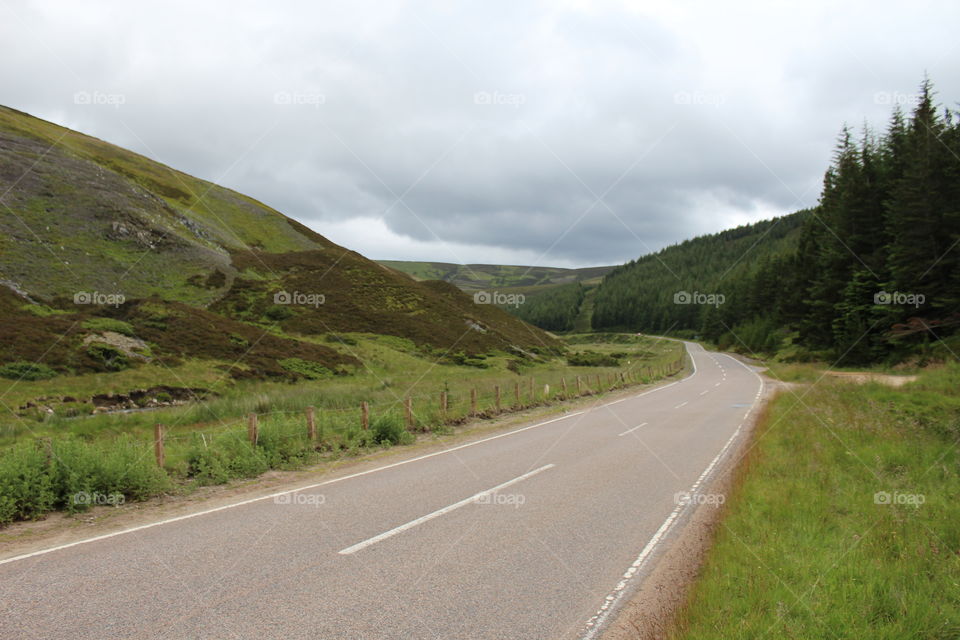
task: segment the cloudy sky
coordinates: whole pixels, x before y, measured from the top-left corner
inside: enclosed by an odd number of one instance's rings
[[[689,237],[814,205],[841,124],[884,126],[894,103],[907,107],[926,71],[946,105],[960,102],[960,2],[643,2],[482,0],[466,2],[368,0],[293,2],[27,2],[0,0],[0,102],[143,153],[182,170],[254,196],[332,239],[373,258],[579,266],[619,263]]]

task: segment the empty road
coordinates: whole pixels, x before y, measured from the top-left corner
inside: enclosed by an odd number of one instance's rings
[[[250,638],[265,639],[318,638],[477,639],[593,637],[629,592],[693,507],[676,496],[702,487],[721,458],[735,448],[743,426],[762,396],[762,379],[736,359],[687,344],[696,371],[681,381],[426,455],[411,454],[391,464],[321,478],[310,487],[25,557],[0,560],[0,638]]]

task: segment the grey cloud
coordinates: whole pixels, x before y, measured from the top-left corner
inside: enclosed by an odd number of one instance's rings
[[[323,232],[353,218],[381,218],[395,237],[376,244],[430,260],[441,241],[476,248],[501,247],[524,259],[544,253],[541,263],[595,264],[625,261],[690,236],[813,204],[839,128],[844,121],[885,126],[892,104],[911,93],[928,70],[945,102],[960,99],[960,67],[949,30],[960,9],[945,1],[903,16],[897,5],[861,7],[803,5],[788,12],[745,4],[690,3],[653,10],[618,4],[371,2],[352,3],[175,3],[156,8],[102,3],[8,3],[0,6],[0,36],[15,55],[0,60],[0,101],[149,155],[180,169],[249,194]],[[122,107],[73,104],[74,91],[117,93],[125,97]],[[345,241],[363,249],[363,236]]]

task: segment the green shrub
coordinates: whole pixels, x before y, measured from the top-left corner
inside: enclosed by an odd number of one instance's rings
[[[35,381],[52,378],[59,374],[49,366],[39,363],[33,363],[20,361],[7,364],[0,366],[0,377],[17,380]]]
[[[5,451],[0,458],[0,525],[4,525],[16,520],[33,519],[53,509],[56,502],[56,498],[48,471],[46,453],[32,443],[21,443]]]
[[[72,438],[56,439],[46,446],[42,442],[21,443],[6,450],[0,457],[0,525],[19,520],[36,518],[58,507],[72,512],[83,510],[91,505],[143,499],[165,490],[170,485],[166,473],[155,465],[146,445],[125,437],[102,445],[91,444]]]
[[[357,340],[349,336],[344,335],[340,334],[329,334],[325,337],[325,341],[329,343],[340,344],[351,346],[355,346],[358,344]]]
[[[165,472],[156,465],[147,445],[126,436],[113,441],[97,445],[70,438],[53,441],[51,472],[58,497],[58,505],[70,510],[83,510],[87,505],[74,499],[78,492],[105,495],[122,495],[124,499],[141,500],[161,492],[169,486],[169,480]]]
[[[193,444],[187,454],[187,474],[195,479],[199,484],[206,485],[223,484],[230,480],[230,476],[222,461],[222,456],[217,450],[207,447],[199,437],[195,437]]]
[[[289,306],[279,305],[272,305],[264,311],[264,316],[270,320],[277,322],[293,317],[294,313]]]
[[[228,432],[212,438],[208,444],[199,434],[195,434],[191,447],[187,454],[188,475],[194,478],[201,484],[222,484],[233,478],[248,477],[256,477],[270,468],[266,457],[260,449],[251,445],[246,439],[245,434]]]
[[[326,367],[318,363],[301,359],[302,358],[291,357],[277,361],[283,369],[301,377],[311,380],[317,380],[331,377],[334,375],[332,371]]]
[[[134,328],[127,322],[111,318],[99,317],[86,320],[82,325],[85,329],[98,332],[109,331],[133,337],[135,334]]]
[[[470,366],[483,369],[487,368],[490,366],[484,361],[486,357],[484,354],[468,354],[462,351],[447,356],[447,360],[452,363],[463,366]]]
[[[372,419],[370,427],[370,431],[373,435],[373,443],[383,445],[391,445],[408,444],[414,441],[414,437],[405,428],[401,418],[393,414],[385,414]]]
[[[119,371],[128,368],[130,363],[126,354],[113,346],[99,342],[93,342],[86,348],[86,354],[101,366],[108,371]]]
[[[619,366],[619,360],[613,355],[587,350],[569,354],[567,358],[568,365],[573,366],[589,366],[610,367]]]
[[[264,427],[259,434],[258,446],[268,465],[272,468],[294,467],[303,463],[311,450],[300,433],[287,433],[283,428]]]

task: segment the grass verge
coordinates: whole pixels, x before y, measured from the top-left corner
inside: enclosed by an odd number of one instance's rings
[[[53,510],[82,511],[91,505],[124,503],[171,491],[186,492],[197,486],[225,483],[236,478],[254,478],[270,469],[293,470],[321,462],[414,442],[414,432],[442,434],[465,422],[562,402],[635,384],[648,384],[682,371],[680,344],[645,342],[641,351],[623,351],[622,345],[589,344],[596,354],[619,348],[609,366],[573,367],[558,359],[520,372],[509,369],[512,359],[481,369],[471,366],[437,365],[373,343],[367,347],[371,362],[389,364],[382,372],[296,385],[250,385],[204,403],[147,412],[111,414],[72,419],[49,418],[30,426],[21,419],[19,427],[29,435],[0,450],[0,526],[17,520],[36,519]],[[164,468],[159,470],[154,459],[152,423],[166,424]],[[257,415],[258,436],[253,444],[247,432],[247,415]],[[305,408],[315,406],[314,438],[308,436]],[[365,402],[369,428],[362,428],[360,402]],[[404,402],[409,401],[409,425]]]
[[[736,638],[801,638],[944,639],[960,636],[960,408],[960,364],[923,373],[917,381],[896,389],[872,383],[858,386],[827,381],[778,396],[764,421],[757,426],[755,439],[705,565],[669,636],[677,640]]]

